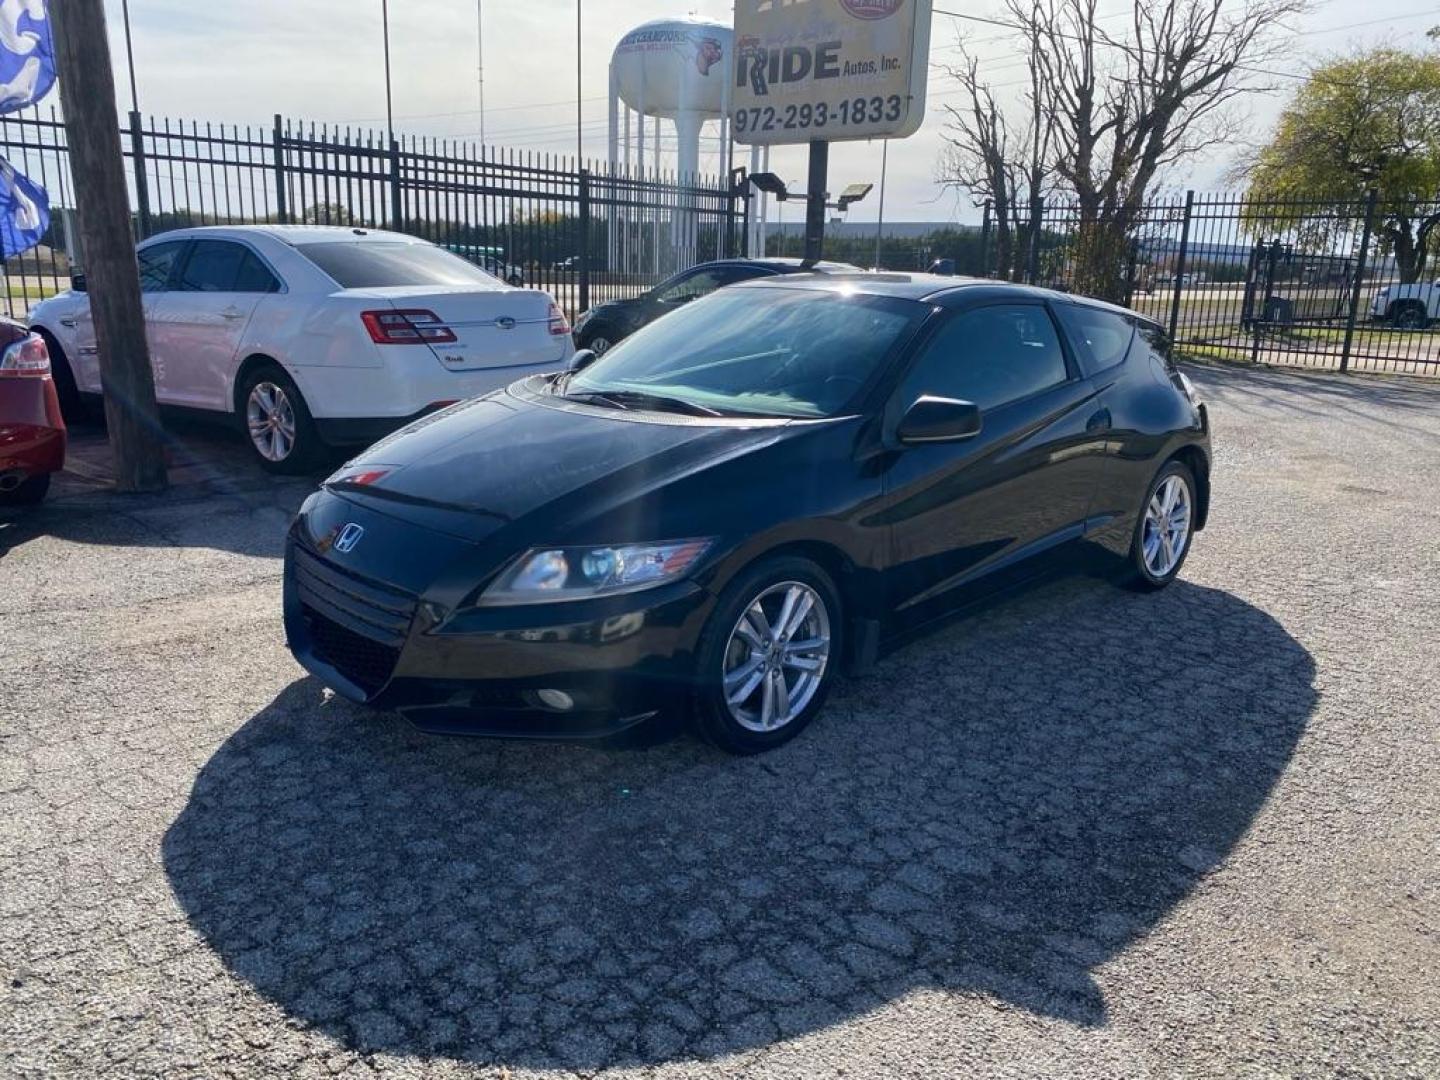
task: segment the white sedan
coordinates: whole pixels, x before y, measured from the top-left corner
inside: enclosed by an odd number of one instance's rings
[[[321,445],[364,444],[444,404],[490,392],[528,374],[564,368],[573,352],[568,321],[550,296],[542,291],[511,287],[478,267],[430,243],[406,235],[362,228],[260,225],[183,229],[150,238],[137,249],[157,397],[162,405],[225,415],[242,424],[261,463],[274,471],[300,471],[312,464]],[[87,294],[72,289],[34,307],[29,324],[47,340],[61,393],[73,406],[102,391],[96,342]]]

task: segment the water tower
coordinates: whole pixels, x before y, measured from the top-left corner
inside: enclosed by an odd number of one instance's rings
[[[700,130],[707,119],[721,121],[721,173],[728,177],[731,163],[728,118],[730,105],[733,31],[727,24],[692,16],[647,21],[623,36],[613,51],[610,70],[608,150],[611,173],[642,179],[659,178],[661,121],[672,122],[678,144],[676,177],[681,185],[693,184],[698,171]],[[611,267],[639,271],[638,261],[649,262],[652,273],[661,271],[661,220],[639,222],[611,207]],[[662,249],[675,252],[676,265],[687,265],[695,260],[696,216],[693,201],[682,197],[672,215],[671,234]],[[648,171],[645,166],[646,118],[652,119],[653,163]],[[631,113],[636,114],[632,159]],[[618,201],[625,201],[624,191],[617,191]]]

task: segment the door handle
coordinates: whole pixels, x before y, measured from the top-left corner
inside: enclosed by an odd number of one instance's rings
[[[222,317],[228,320],[236,320],[244,317],[245,313],[234,308],[229,308],[220,313]]]
[[[1086,432],[1107,431],[1112,427],[1112,417],[1109,408],[1102,408],[1091,416],[1087,421]]]

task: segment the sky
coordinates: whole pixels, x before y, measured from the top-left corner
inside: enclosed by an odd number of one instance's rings
[[[243,4],[190,0],[129,0],[140,108],[155,117],[268,125],[276,112],[293,119],[383,128],[385,116],[381,0],[250,0]],[[390,0],[393,101],[396,131],[478,142],[477,6],[483,6],[486,141],[555,155],[575,153],[576,0],[409,0]],[[890,144],[883,213],[887,220],[979,221],[969,196],[936,184],[946,117],[943,105],[960,100],[939,66],[954,60],[962,36],[1002,94],[1018,94],[1024,66],[1005,30],[935,14],[931,38],[931,74],[925,123],[913,137]],[[1281,32],[1286,43],[1280,70],[1301,74],[1315,58],[1379,42],[1419,48],[1428,28],[1440,22],[1440,2],[1428,0],[1325,0]],[[581,0],[582,125],[584,153],[599,160],[606,155],[608,61],[615,44],[628,30],[648,19],[691,13],[730,22],[732,0]],[[874,221],[879,210],[880,143],[832,143],[829,186],[835,191],[852,182],[875,182],[878,188],[850,211],[849,221]],[[1227,147],[1166,178],[1173,189],[1215,190],[1244,147]],[[1275,78],[1272,90],[1250,98],[1251,131],[1262,138],[1298,80]],[[120,0],[106,0],[118,96],[123,110],[131,107]],[[772,153],[771,170],[802,190],[807,169],[804,147],[780,147]],[[987,17],[1002,15],[999,3],[937,0],[936,7]],[[707,125],[700,167],[709,172],[718,165],[718,125]],[[1129,0],[1101,0],[1102,15],[1111,21],[1129,11]]]

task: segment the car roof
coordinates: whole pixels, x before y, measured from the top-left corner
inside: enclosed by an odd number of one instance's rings
[[[417,237],[387,230],[355,226],[257,224],[189,227],[171,230],[149,237],[146,241],[208,238],[215,239],[243,239],[256,236],[265,236],[290,245],[330,242],[398,242],[425,244],[430,242]]]
[[[1023,297],[1100,308],[1133,317],[1145,318],[1128,309],[1101,300],[1039,287],[990,279],[918,273],[870,272],[860,271],[818,274],[787,274],[783,279],[765,278],[739,283],[731,288],[803,288],[833,292],[845,291],[931,302],[944,306],[957,306],[974,300]]]

